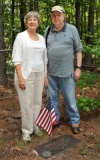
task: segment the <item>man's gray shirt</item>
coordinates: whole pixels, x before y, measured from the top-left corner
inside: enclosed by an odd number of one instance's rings
[[[60,77],[67,77],[74,73],[74,59],[75,55],[77,52],[82,50],[82,46],[78,32],[75,26],[71,25],[72,24],[65,23],[63,28],[59,31],[54,31],[54,26],[52,25],[48,36],[47,39],[47,47],[48,65],[48,74],[53,76]],[[46,36],[48,28],[47,26],[45,33],[45,37]]]

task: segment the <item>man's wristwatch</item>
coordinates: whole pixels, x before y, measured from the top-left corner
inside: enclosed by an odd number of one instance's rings
[[[82,67],[76,66],[77,69],[78,67],[81,71]]]

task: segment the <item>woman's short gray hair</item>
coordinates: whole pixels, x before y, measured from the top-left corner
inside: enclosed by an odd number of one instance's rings
[[[31,11],[27,13],[24,18],[24,23],[26,24],[28,18],[33,17],[35,17],[38,21],[39,24],[40,22],[40,14],[36,11]]]

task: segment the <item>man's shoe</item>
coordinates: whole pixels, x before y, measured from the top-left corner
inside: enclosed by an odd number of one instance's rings
[[[30,142],[31,140],[30,134],[24,133],[23,136],[23,141],[25,141]]]
[[[72,131],[74,134],[78,134],[80,131],[79,125],[77,124],[72,124],[71,127]]]
[[[42,137],[44,133],[40,130],[36,131],[35,130],[34,134],[39,137]]]

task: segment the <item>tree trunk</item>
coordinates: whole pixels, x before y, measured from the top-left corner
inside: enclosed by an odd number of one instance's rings
[[[39,12],[39,9],[38,0],[34,0],[34,10]]]
[[[80,2],[76,1],[75,3],[76,13],[76,26],[78,30],[80,36],[80,19],[81,21],[80,16]]]
[[[55,5],[59,5],[60,1],[61,0],[55,0]]]
[[[99,14],[99,10],[96,6],[96,23],[97,21],[96,26],[97,36],[98,38],[99,32],[99,20],[98,22],[99,18],[98,20]]]
[[[33,0],[30,0],[30,11],[33,11]]]
[[[20,3],[21,1],[20,8],[20,14],[21,26],[23,32],[25,30],[24,17],[26,13],[26,1],[21,0]]]
[[[1,84],[5,85],[7,82],[6,66],[6,62],[4,48],[4,40],[3,29],[3,25],[2,16],[3,18],[2,11],[2,4],[0,0],[0,84]]]
[[[88,34],[89,32],[92,36],[91,38],[91,36],[88,36],[86,41],[89,46],[90,44],[90,47],[93,43],[93,38],[92,37],[93,37],[94,33],[94,12],[95,0],[90,0],[89,12],[88,21]],[[90,66],[92,61],[92,57],[91,53],[86,53],[85,56],[85,64]]]
[[[14,16],[15,18],[14,11],[14,4],[15,0],[12,0],[12,11],[11,18],[12,30],[12,41],[13,43],[15,38],[14,29]]]
[[[88,32],[90,32],[93,36],[94,32],[94,12],[95,0],[90,0],[89,12],[88,23]],[[87,39],[88,44],[92,44],[91,38],[88,37],[88,41]]]

